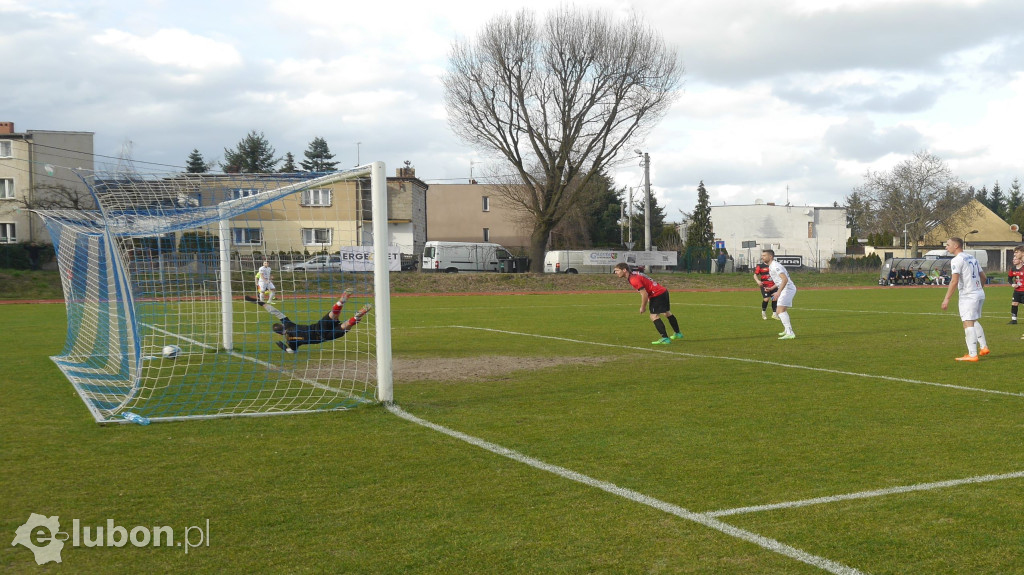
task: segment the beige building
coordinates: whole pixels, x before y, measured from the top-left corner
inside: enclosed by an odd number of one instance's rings
[[[1013,247],[1022,244],[1022,235],[1016,227],[1009,224],[976,199],[971,201],[945,220],[931,227],[917,243],[922,254],[930,250],[944,249],[945,241],[951,237],[961,237],[965,242],[965,249],[986,251],[988,261],[986,269],[990,271],[1006,271],[1012,262]],[[883,262],[889,258],[910,257],[911,247],[901,245],[897,247],[865,247],[865,256],[876,252]],[[911,244],[916,240],[909,238]],[[902,236],[899,240],[902,245]]]
[[[0,121],[0,243],[34,242],[50,244],[50,238],[40,219],[26,211],[25,204],[32,205],[48,196],[70,194],[91,203],[88,189],[72,170],[78,168],[91,171],[93,167],[93,132],[31,130],[21,133],[16,132],[13,122]]]
[[[334,253],[344,247],[372,245],[373,239],[369,179],[341,181],[293,194],[231,220],[230,227],[232,249],[240,255],[286,253]],[[388,245],[396,245],[403,254],[421,254],[425,242],[426,202],[426,184],[415,177],[415,170],[410,167],[396,169],[396,177],[387,178],[388,218]],[[200,177],[188,193],[192,205],[214,205],[226,200],[251,196],[300,181],[304,174],[226,174]],[[216,225],[206,227],[207,233],[217,234]]]
[[[522,223],[522,216],[505,205],[494,188],[483,184],[431,184],[427,192],[426,238],[431,241],[491,242],[499,244],[515,253],[526,253],[529,248],[530,228]]]

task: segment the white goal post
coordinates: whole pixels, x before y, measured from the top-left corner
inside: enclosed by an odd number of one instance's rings
[[[388,246],[387,190],[384,162],[376,162],[352,169],[324,174],[201,174],[77,173],[88,186],[97,210],[38,210],[54,242],[64,290],[68,325],[63,351],[53,358],[99,423],[122,422],[135,416],[154,421],[298,413],[345,409],[376,401],[393,402],[390,318],[389,271],[396,268],[397,253]]]

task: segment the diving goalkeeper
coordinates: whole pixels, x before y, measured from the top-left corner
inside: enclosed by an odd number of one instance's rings
[[[366,304],[351,318],[343,322],[339,320],[343,306],[352,293],[350,289],[344,292],[329,312],[322,317],[318,322],[307,325],[296,324],[283,313],[270,304],[249,296],[245,296],[245,300],[259,305],[281,321],[271,326],[274,332],[284,336],[285,342],[278,341],[274,343],[288,353],[293,353],[302,345],[322,343],[342,337],[357,324],[371,308],[370,304]]]

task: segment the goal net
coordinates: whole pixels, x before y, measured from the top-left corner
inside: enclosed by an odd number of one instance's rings
[[[64,210],[39,211],[56,249],[66,303],[68,325],[63,351],[53,358],[99,423],[119,422],[137,415],[153,421],[342,410],[372,401],[392,401],[389,290],[388,273],[401,265],[397,248],[388,246],[386,181],[383,162],[357,168],[328,174],[108,174],[79,172],[99,208],[94,211]],[[336,324],[328,315],[339,300],[345,300]]]

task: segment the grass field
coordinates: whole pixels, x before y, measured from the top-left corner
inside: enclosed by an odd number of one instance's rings
[[[4,492],[0,528],[10,539],[32,513],[58,517],[66,533],[75,518],[84,526],[172,526],[179,542],[187,526],[209,526],[209,544],[194,548],[77,546],[65,543],[62,562],[37,566],[27,548],[0,544],[0,571],[15,573],[258,573],[973,573],[1023,573],[1024,469],[1024,381],[1015,375],[1022,348],[1018,326],[1006,326],[1011,291],[1006,286],[989,288],[984,324],[992,354],[977,364],[958,364],[966,345],[956,312],[939,310],[944,288],[801,289],[791,313],[798,339],[778,342],[779,322],[762,320],[756,291],[671,293],[686,339],[665,347],[648,345],[657,336],[633,292],[544,295],[394,297],[392,301],[395,357],[445,362],[465,357],[506,366],[502,371],[470,381],[395,381],[396,409],[373,406],[319,415],[99,427],[48,356],[61,351],[65,309],[59,304],[5,305],[1,340],[0,481]],[[524,370],[509,369],[507,358],[553,358],[550,368]]]

